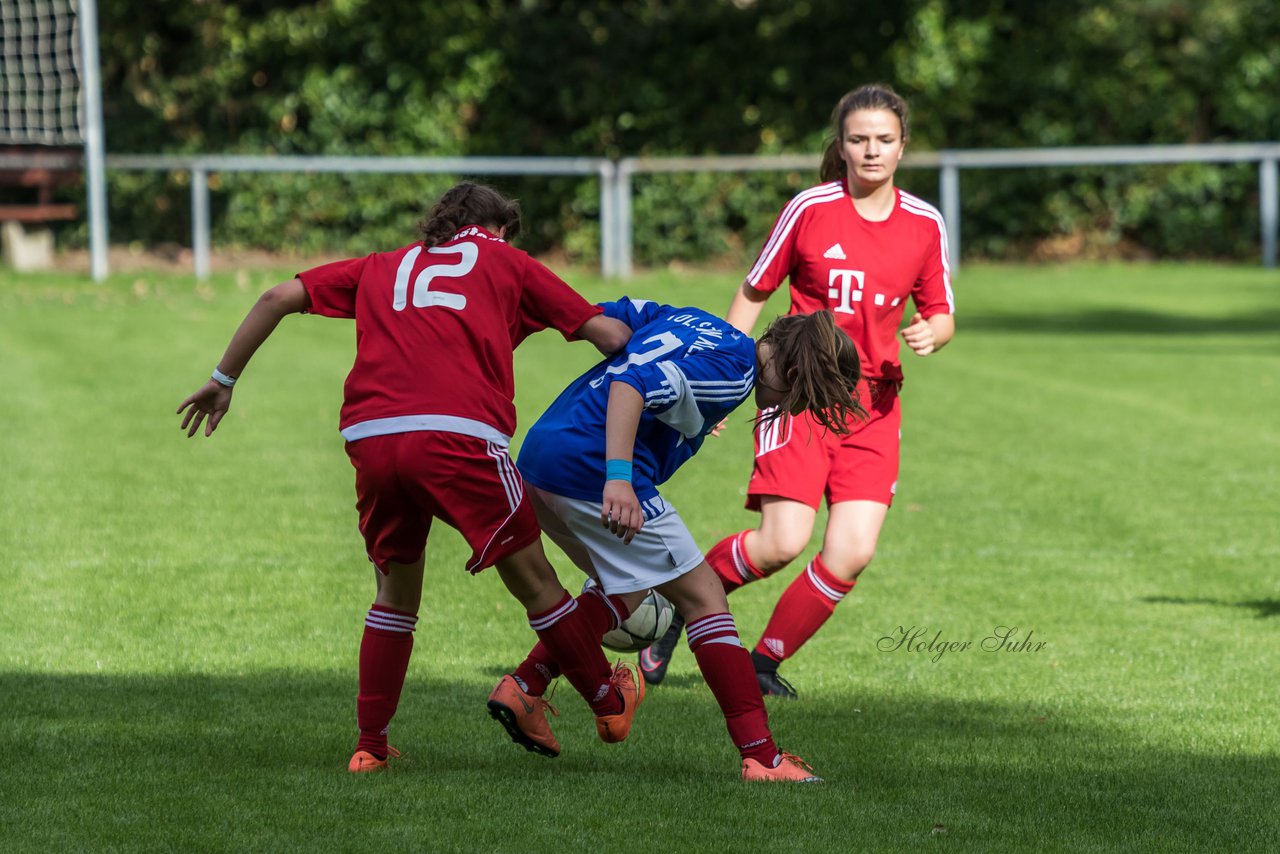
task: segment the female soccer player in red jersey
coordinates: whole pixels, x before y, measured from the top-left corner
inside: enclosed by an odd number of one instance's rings
[[[473,574],[495,564],[506,587],[525,606],[532,629],[563,665],[566,676],[613,732],[625,736],[639,698],[638,678],[623,664],[611,671],[588,620],[557,579],[542,550],[539,527],[524,484],[507,450],[515,426],[513,350],[529,333],[551,327],[570,339],[586,339],[607,355],[624,347],[632,332],[623,322],[607,317],[546,268],[504,241],[519,232],[519,207],[491,188],[465,182],[444,193],[420,225],[421,240],[401,249],[315,267],[264,293],[235,333],[209,381],[180,404],[181,425],[192,437],[204,423],[206,436],[212,435],[230,406],[233,387],[247,363],[285,315],[297,312],[356,319],[356,358],[345,385],[340,427],[355,473],[359,526],[376,573],[377,595],[366,617],[359,658],[358,742],[348,768],[354,772],[381,770],[397,752],[387,744],[387,729],[397,707],[412,648],[423,583],[425,542],[435,516],[460,531],[474,550],[466,566]]]
[[[908,296],[916,308],[900,337],[915,354],[928,357],[954,336],[954,309],[944,223],[935,207],[894,187],[893,178],[909,134],[907,103],[887,85],[865,85],[843,96],[833,112],[835,137],[823,155],[821,184],[800,193],[783,209],[759,257],[732,302],[727,320],[749,334],[769,297],[789,277],[792,315],[828,308],[859,348],[864,378],[857,394],[870,415],[846,437],[823,430],[805,415],[776,421],[757,432],[755,465],[748,488],[747,507],[761,512],[760,526],[730,536],[712,548],[706,558],[730,592],[781,569],[802,553],[811,537],[821,499],[829,503],[829,517],[821,550],[783,593],[752,656],[763,693],[795,698],[794,688],[777,674],[779,663],[793,655],[824,624],[870,562],[896,488],[899,462],[901,369],[897,336]],[[661,641],[641,654],[641,667],[649,683],[661,682],[680,631],[678,622]]]

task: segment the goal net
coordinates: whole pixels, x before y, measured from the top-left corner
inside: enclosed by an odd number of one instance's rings
[[[83,143],[77,5],[75,0],[0,0],[0,145],[78,145]]]

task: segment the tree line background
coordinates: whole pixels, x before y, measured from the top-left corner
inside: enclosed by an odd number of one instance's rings
[[[842,94],[862,82],[885,81],[909,98],[913,109],[910,148],[922,149],[1280,140],[1280,5],[1273,0],[681,0],[333,0],[305,3],[270,0],[98,0],[108,153],[607,156],[814,152],[815,173],[637,176],[634,191],[634,247],[640,264],[741,259],[757,250],[781,205],[797,190],[816,182],[816,155],[830,134],[829,111]],[[1257,169],[1246,164],[969,171],[963,173],[965,252],[995,258],[1049,257],[1056,254],[1257,257]],[[443,176],[225,175],[213,181],[214,243],[309,253],[360,253],[407,243],[423,207],[451,181]],[[597,261],[599,187],[595,178],[487,178],[521,200],[527,217],[523,248],[583,262]],[[188,243],[190,233],[188,176],[112,172],[109,190],[112,241]],[[937,171],[900,171],[900,185],[936,203]]]

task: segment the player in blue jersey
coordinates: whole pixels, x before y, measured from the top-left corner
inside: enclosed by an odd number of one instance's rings
[[[755,404],[780,418],[808,411],[824,429],[845,432],[847,420],[860,414],[853,392],[860,377],[859,357],[850,339],[836,327],[829,311],[778,318],[756,343],[723,320],[697,308],[680,308],[624,298],[603,306],[605,315],[625,322],[634,332],[626,349],[580,376],[555,400],[526,436],[517,462],[544,531],[582,570],[599,581],[575,599],[599,638],[619,625],[652,587],[667,597],[685,619],[690,647],[725,716],[730,736],[742,756],[742,779],[808,782],[820,780],[801,760],[776,748],[749,655],[742,645],[721,584],[674,508],[661,497],[657,488],[698,451],[706,435],[755,391]],[[489,710],[517,743],[543,755],[557,756],[560,749],[546,719],[545,691],[560,669],[555,659],[540,642],[515,672],[504,677],[489,697]]]

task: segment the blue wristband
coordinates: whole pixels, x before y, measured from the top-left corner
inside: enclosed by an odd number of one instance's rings
[[[632,461],[617,459],[610,459],[606,461],[606,480],[621,480],[630,483],[632,482],[632,477],[633,465]]]

